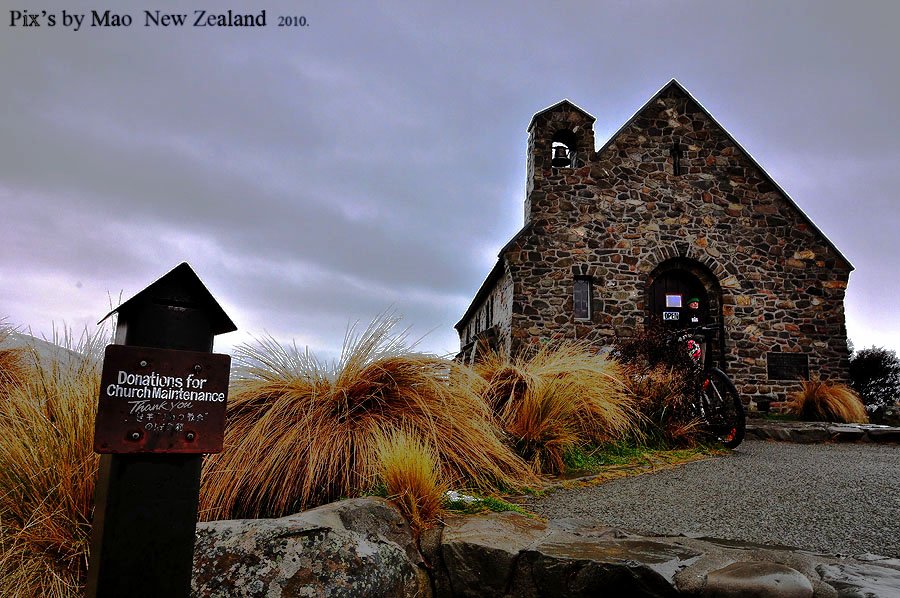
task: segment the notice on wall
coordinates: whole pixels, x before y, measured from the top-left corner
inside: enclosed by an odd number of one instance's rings
[[[663,311],[663,321],[678,321],[680,317],[680,312],[676,311]]]
[[[809,380],[810,376],[809,371],[809,358],[807,354],[799,353],[767,352],[767,376],[769,380],[788,380],[795,381],[799,379]]]
[[[188,351],[112,345],[106,347],[95,429],[94,451],[99,453],[221,453],[224,437],[225,415],[231,358],[227,355]]]

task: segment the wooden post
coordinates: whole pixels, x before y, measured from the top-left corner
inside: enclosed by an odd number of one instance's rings
[[[131,422],[126,441],[136,441],[134,448],[102,455],[96,489],[87,597],[189,597],[198,507],[202,454],[189,452],[196,433],[179,427],[178,438],[174,431],[156,432],[154,425]],[[237,329],[190,267],[184,262],[115,310],[119,315],[115,344],[133,347],[211,353],[214,335]],[[95,451],[101,444],[101,419],[98,414],[98,428],[95,434]],[[221,399],[222,430],[224,434],[224,395]],[[101,392],[101,410],[103,406],[105,387]],[[171,450],[172,442],[179,442],[178,448]],[[225,365],[225,384],[227,390],[227,369]]]

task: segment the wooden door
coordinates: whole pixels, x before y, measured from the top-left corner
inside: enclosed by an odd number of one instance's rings
[[[707,293],[699,279],[689,272],[682,270],[671,270],[658,276],[652,284],[650,295],[650,315],[653,320],[660,321],[667,326],[678,329],[701,326],[710,323],[710,307]]]

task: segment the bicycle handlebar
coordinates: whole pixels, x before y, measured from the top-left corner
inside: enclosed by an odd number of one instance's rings
[[[716,324],[707,324],[707,325],[692,327],[687,327],[681,330],[688,334],[702,333],[705,337],[709,333],[717,333],[719,330],[719,326]]]

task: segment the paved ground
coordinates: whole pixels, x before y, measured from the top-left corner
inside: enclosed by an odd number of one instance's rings
[[[728,539],[792,546],[833,554],[855,555],[867,552],[900,558],[900,444],[798,444],[748,440],[730,455],[689,464],[657,473],[611,481],[594,487],[557,491],[542,499],[531,499],[526,507],[548,518],[580,516],[595,518],[609,525],[666,534],[686,533]]]

